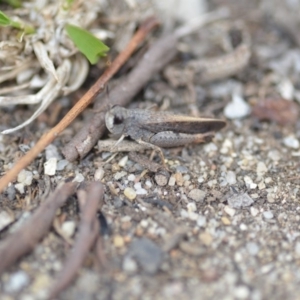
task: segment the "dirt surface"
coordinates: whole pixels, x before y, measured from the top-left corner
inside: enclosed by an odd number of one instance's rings
[[[180,51],[172,66],[184,69],[189,60],[224,55],[229,39],[235,49],[235,40],[241,35],[232,33],[238,28],[249,37],[248,45],[251,50],[251,58],[245,67],[232,75],[205,83],[196,76],[193,81],[175,88],[168,76],[157,75],[130,106],[144,108],[156,104],[161,109],[167,109],[178,113],[211,116],[227,120],[227,127],[217,134],[212,142],[204,145],[195,145],[164,151],[166,162],[171,174],[164,182],[134,158],[126,153],[119,153],[113,158],[109,152],[100,152],[101,144],[82,160],[70,163],[63,158],[61,150],[89,118],[91,112],[87,110],[82,118],[78,118],[47,150],[36,159],[0,197],[0,223],[10,219],[9,226],[0,227],[0,240],[4,239],[26,220],[45,197],[51,193],[61,181],[72,178],[80,182],[98,180],[106,186],[102,212],[103,262],[97,264],[93,252],[88,256],[75,281],[60,295],[61,299],[287,299],[298,299],[300,278],[299,189],[300,124],[298,116],[300,96],[300,43],[298,15],[300,4],[290,1],[216,1],[211,2],[211,10],[225,4],[232,12],[231,20],[201,29],[197,34],[184,38],[179,46]],[[72,249],[72,244],[80,218],[75,195],[57,213],[56,224],[29,255],[23,257],[0,277],[1,299],[46,299],[48,290]],[[26,152],[51,125],[51,114],[59,104],[57,118],[66,113],[72,99],[55,102],[34,124],[9,136],[0,136],[0,169],[2,175]],[[32,114],[33,108],[23,106],[0,110],[1,129],[15,126]],[[55,175],[44,175],[45,161],[50,165],[57,161]],[[152,151],[142,153],[149,159]],[[154,161],[160,163],[159,158],[155,156]]]

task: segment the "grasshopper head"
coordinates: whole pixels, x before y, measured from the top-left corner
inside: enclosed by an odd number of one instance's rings
[[[124,134],[125,125],[125,121],[127,116],[127,110],[124,108],[119,106],[115,106],[108,110],[105,116],[105,120],[106,126],[109,131],[115,135],[120,135]]]

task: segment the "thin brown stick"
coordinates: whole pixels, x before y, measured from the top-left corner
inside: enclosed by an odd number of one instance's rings
[[[13,168],[8,171],[0,180],[0,193],[4,190],[8,184],[16,178],[19,172],[27,166],[71,123],[94,99],[112,77],[128,59],[130,57],[137,47],[145,38],[152,29],[157,26],[158,22],[153,16],[145,21],[130,41],[125,50],[118,55],[111,65],[96,82],[74,106],[64,118],[38,141],[34,147],[15,164]]]
[[[66,183],[56,189],[39,207],[27,223],[14,233],[8,236],[0,245],[0,274],[7,268],[23,255],[30,252],[35,246],[41,238],[43,238],[48,231],[56,214],[57,209],[63,205],[69,196],[73,194],[77,185],[76,183]]]
[[[83,191],[78,191],[79,202],[83,210],[77,238],[76,239],[73,250],[67,260],[62,270],[58,276],[51,290],[50,289],[49,299],[53,299],[57,297],[59,293],[69,285],[76,276],[77,272],[83,263],[86,256],[93,245],[94,245],[99,233],[99,223],[97,219],[97,210],[103,200],[104,192],[104,186],[98,182],[94,182],[90,184],[87,192]]]

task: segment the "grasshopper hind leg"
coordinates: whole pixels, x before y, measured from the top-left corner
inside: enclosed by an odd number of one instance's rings
[[[194,134],[178,133],[170,131],[164,131],[166,132],[161,132],[157,133],[150,138],[149,142],[159,147],[166,148],[178,147],[185,146],[189,144],[194,144],[203,143],[211,141],[214,135],[214,133],[213,132],[209,132],[201,134]]]
[[[159,156],[162,162],[164,168],[168,170],[169,170],[165,162],[165,158],[163,153],[160,147],[150,143],[144,141],[140,139],[136,141],[138,142],[138,143],[142,145],[143,145],[149,149],[151,149],[158,153]]]

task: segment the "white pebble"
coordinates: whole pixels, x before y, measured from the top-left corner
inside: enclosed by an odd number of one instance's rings
[[[236,184],[236,174],[232,171],[228,171],[226,175],[226,180],[229,185],[233,185]]]
[[[72,182],[78,182],[79,183],[84,181],[85,180],[84,176],[80,173],[76,173],[75,177]]]
[[[149,192],[148,191],[142,188],[138,189],[136,189],[136,194],[139,195],[145,195]]]
[[[239,286],[235,288],[234,295],[236,298],[237,299],[248,299],[249,297],[250,292],[248,287],[246,286]]]
[[[32,172],[24,170],[22,170],[18,175],[17,181],[20,183],[21,183],[26,186],[30,186],[32,184],[33,176]]]
[[[227,104],[224,110],[224,115],[229,119],[237,119],[245,117],[249,115],[251,111],[251,109],[248,103],[246,103],[242,97],[236,94],[233,94],[231,102]]]
[[[124,156],[118,163],[119,166],[121,167],[125,167],[126,163],[127,165],[128,160],[128,156]]]
[[[296,149],[300,148],[299,147],[299,140],[292,135],[285,137],[283,140],[284,145],[289,148]]]
[[[190,202],[187,204],[187,208],[188,212],[195,212],[197,209],[196,204],[194,202]]]
[[[122,266],[124,272],[129,273],[135,273],[137,271],[138,267],[137,262],[136,264],[135,260],[128,256],[126,256],[123,261]]]
[[[169,186],[174,186],[176,181],[175,177],[173,176],[171,176],[168,183]]]
[[[250,212],[253,217],[256,217],[258,215],[259,211],[259,210],[254,207],[250,207]]]
[[[199,189],[193,189],[189,192],[188,197],[197,202],[202,202],[204,199],[206,195],[206,192],[203,191]]]
[[[257,188],[257,184],[255,184],[249,176],[245,176],[244,179],[244,181],[247,187],[251,189],[253,189]]]
[[[146,180],[145,185],[149,188],[153,187],[152,186],[152,184],[150,180]]]
[[[249,254],[254,256],[257,255],[260,249],[258,245],[256,245],[258,244],[254,242],[250,242],[246,244],[246,248],[247,248]]]
[[[49,159],[44,163],[44,174],[47,175],[51,176],[55,175],[57,168],[57,158],[54,157]]]
[[[103,168],[101,167],[99,167],[95,172],[94,177],[95,181],[101,181],[103,178],[105,173]]]
[[[134,184],[134,188],[137,190],[142,188],[141,183],[142,182],[138,182]]]
[[[275,161],[279,161],[281,157],[280,154],[280,152],[278,150],[274,149],[272,151],[271,149],[268,153],[268,157],[272,160]]]
[[[116,180],[119,180],[123,177],[127,175],[127,172],[123,171],[119,172],[118,172],[114,175],[114,179]]]
[[[197,225],[200,227],[206,227],[206,222],[207,224],[206,219],[206,217],[202,215],[200,215],[199,217],[198,215],[197,221]]]
[[[9,293],[13,293],[18,292],[22,289],[29,284],[30,279],[28,275],[23,271],[17,271],[11,275],[8,281],[5,285],[4,288],[5,292]]]
[[[56,146],[52,144],[50,144],[50,145],[46,147],[45,152],[46,160],[48,160],[52,158],[56,158],[57,160],[61,159],[61,155],[60,155]]]
[[[25,187],[23,183],[17,183],[16,185],[15,183],[15,188],[20,192],[18,193],[24,194],[25,190],[24,189]]]
[[[66,221],[62,224],[61,229],[68,238],[72,237],[75,231],[76,226],[75,222],[70,220],[71,221]]]
[[[264,218],[268,219],[272,219],[274,216],[274,214],[270,211],[264,211],[263,214]]]
[[[264,175],[268,170],[265,164],[263,163],[265,162],[258,162],[256,171],[258,176],[264,176]]]
[[[226,206],[225,205],[224,210],[228,215],[232,217],[233,216],[235,215],[236,210],[235,209],[228,206]]]
[[[131,174],[128,176],[128,180],[131,181],[135,181],[136,177],[134,174]]]

